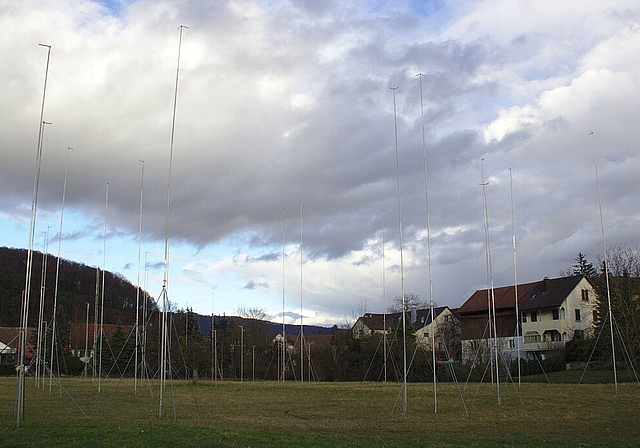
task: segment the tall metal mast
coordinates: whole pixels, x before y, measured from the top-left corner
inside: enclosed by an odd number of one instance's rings
[[[403,237],[402,212],[400,190],[399,158],[398,141],[397,113],[396,102],[396,91],[399,87],[390,87],[393,93],[394,130],[395,142],[396,169],[397,195],[399,226],[400,260],[401,282],[402,312],[403,355],[403,372],[402,395],[403,400],[402,405],[402,412],[405,416],[407,412],[407,359],[406,336],[406,304],[404,286],[404,270],[403,247]]]
[[[593,143],[593,131],[589,131],[589,135],[592,141],[594,156],[594,163],[598,197],[599,213],[600,217],[601,233],[603,255],[605,275],[607,294],[608,314],[611,344],[612,354],[612,360],[614,380],[614,391],[616,395],[618,390],[617,372],[613,325],[613,317],[611,303],[610,287],[608,270],[609,268],[607,257],[604,226],[604,222],[598,170],[597,159],[597,152]]]
[[[170,353],[168,349],[168,345],[169,331],[167,318],[168,308],[168,273],[169,251],[169,237],[171,186],[174,143],[179,77],[182,38],[184,29],[189,29],[182,24],[179,28],[179,41],[177,63],[173,105],[169,163],[165,223],[164,269],[162,292],[161,292],[163,308],[162,319],[162,324],[160,372],[159,411],[159,417],[163,417],[163,395],[166,384],[166,380],[167,372],[170,367]],[[176,418],[174,407],[174,419]]]
[[[512,169],[509,168],[510,191],[511,203],[512,234],[513,255],[514,271],[514,298],[515,304],[516,326],[516,346],[518,365],[518,385],[521,386],[521,369],[520,346],[520,316],[518,298],[518,286],[517,265],[516,242],[514,210],[513,187]]]
[[[424,108],[422,78],[426,75],[419,73],[415,76],[419,78],[420,101],[421,109],[421,121],[422,139],[424,178],[425,201],[426,209],[427,248],[428,269],[429,297],[430,311],[432,327],[431,338],[432,354],[433,376],[434,400],[434,413],[437,413],[437,387],[436,364],[436,352],[435,348],[437,327],[436,318],[434,311],[432,266],[431,247],[430,220],[429,194],[428,179],[427,148],[426,149],[425,127]]]
[[[62,201],[61,210],[59,231],[58,240],[58,244],[54,293],[53,313],[52,320],[52,340],[50,360],[49,392],[52,392],[53,375],[54,357],[56,352],[57,318],[57,304],[59,284],[60,256],[61,258],[61,244],[63,233],[64,212],[65,208],[66,194],[70,152],[74,149],[71,147],[67,147],[67,152],[65,173],[63,185]]]
[[[42,159],[44,128],[44,114],[46,93],[51,49],[51,45],[40,44],[39,45],[47,48],[47,57],[39,126],[33,189],[26,264],[25,285],[22,298],[21,321],[19,343],[19,363],[17,367],[18,375],[18,382],[16,390],[16,400],[14,414],[16,421],[16,426],[20,426],[21,419],[24,417],[24,387],[26,371],[25,360],[25,352],[27,343],[28,321],[31,283],[33,250],[37,211],[37,205],[40,175]]]
[[[303,313],[303,252],[302,248],[303,234],[303,216],[302,201],[299,205],[300,207],[300,364],[301,386],[304,382],[304,336]]]
[[[497,401],[499,405],[501,401],[499,375],[498,354],[495,312],[495,301],[493,280],[489,233],[489,228],[486,193],[486,186],[489,184],[485,182],[484,173],[484,157],[481,160],[481,169],[482,181],[481,183],[483,195],[484,223],[485,233],[485,249],[487,272],[487,288],[489,315],[489,320],[490,334],[492,334],[490,357],[491,362],[492,380],[495,367],[495,378],[497,390]]]
[[[143,207],[144,177],[144,160],[138,160],[141,164],[140,202],[139,207],[138,257],[137,285],[136,292],[136,306],[135,339],[136,340],[135,347],[134,385],[134,390],[137,394],[138,364],[138,351],[140,344],[139,311],[140,313],[140,294],[141,288],[140,284],[141,262],[142,227]],[[143,319],[143,324],[146,324]]]

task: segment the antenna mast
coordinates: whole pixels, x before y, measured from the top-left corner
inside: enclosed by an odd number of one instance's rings
[[[396,102],[396,91],[399,87],[389,87],[393,92],[394,129],[395,143],[396,167],[397,195],[399,223],[399,232],[401,276],[402,315],[403,339],[403,372],[402,395],[403,400],[402,405],[402,412],[405,416],[407,412],[407,360],[406,337],[406,306],[404,286],[404,270],[403,247],[403,237],[402,214],[400,190],[399,160],[398,141],[397,113]]]
[[[38,44],[47,48],[47,57],[41,109],[36,157],[36,166],[34,176],[28,247],[27,253],[25,283],[22,300],[19,353],[19,363],[17,367],[18,375],[18,382],[16,392],[16,402],[14,411],[16,419],[16,426],[20,426],[20,422],[24,415],[24,385],[26,372],[25,359],[25,354],[27,339],[28,319],[31,283],[33,250],[36,220],[37,210],[37,204],[42,157],[44,126],[44,110],[50,58],[51,46],[43,44]]]
[[[167,344],[169,335],[167,316],[169,306],[167,289],[168,285],[169,242],[171,186],[174,143],[179,77],[182,38],[184,29],[188,29],[188,27],[182,25],[178,27],[179,33],[179,41],[174,95],[170,144],[169,170],[168,175],[165,226],[164,264],[163,283],[161,295],[163,310],[162,314],[161,343],[160,378],[159,407],[159,417],[163,417],[163,395],[166,384],[166,380],[167,372],[170,367],[170,352]],[[174,406],[174,421],[176,418]]]
[[[432,326],[431,337],[433,373],[434,401],[434,413],[437,413],[437,388],[436,365],[436,353],[435,349],[436,333],[437,328],[435,319],[433,294],[431,245],[430,222],[429,192],[428,183],[428,174],[427,153],[425,133],[424,105],[423,98],[422,78],[425,74],[419,73],[415,76],[419,78],[420,101],[421,109],[421,119],[422,141],[424,168],[424,182],[425,194],[426,216],[427,242],[428,273],[429,291],[429,301]]]

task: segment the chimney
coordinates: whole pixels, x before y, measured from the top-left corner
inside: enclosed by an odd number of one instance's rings
[[[546,276],[543,280],[543,293],[547,293],[549,291],[550,285],[550,279],[547,277]]]

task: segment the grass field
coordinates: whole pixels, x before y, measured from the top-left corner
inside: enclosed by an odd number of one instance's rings
[[[635,383],[620,384],[616,396],[612,384],[559,384],[523,383],[520,388],[510,385],[501,385],[502,404],[497,404],[497,389],[489,384],[469,384],[465,390],[461,390],[469,415],[465,414],[457,387],[449,383],[437,386],[438,409],[435,415],[433,385],[408,383],[408,414],[402,415],[401,401],[393,409],[401,389],[398,383],[319,383],[221,382],[201,381],[196,387],[178,381],[163,394],[163,417],[158,417],[159,402],[157,387],[138,383],[138,393],[134,393],[133,380],[103,380],[101,394],[92,380],[64,379],[65,393],[55,386],[50,397],[49,388],[37,389],[29,377],[25,390],[25,417],[18,428],[13,414],[16,379],[0,377],[0,412],[1,446],[305,446],[390,446],[640,446],[640,386]]]

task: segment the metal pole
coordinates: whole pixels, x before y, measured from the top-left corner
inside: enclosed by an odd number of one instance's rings
[[[400,256],[401,285],[402,307],[403,351],[403,374],[402,393],[403,401],[402,412],[405,416],[408,410],[407,399],[407,361],[406,338],[406,304],[404,286],[404,270],[403,247],[403,237],[402,214],[400,187],[399,160],[398,139],[397,114],[396,101],[396,91],[399,87],[389,87],[393,92],[394,131],[395,141],[396,169],[397,191],[398,212],[399,222]]]
[[[286,353],[287,349],[286,336],[285,311],[285,225],[286,209],[283,208],[282,223],[282,335],[281,346],[282,350],[281,365],[281,377],[283,384],[285,381]]]
[[[518,285],[517,266],[516,241],[514,211],[513,186],[512,169],[509,167],[510,192],[511,202],[512,234],[513,255],[514,271],[514,296],[516,320],[516,346],[518,365],[518,386],[521,387],[521,369],[520,346],[520,316],[518,298]]]
[[[383,335],[384,349],[383,354],[384,376],[384,382],[387,383],[387,335],[386,312],[386,277],[385,254],[385,214],[386,210],[382,208],[382,218],[383,222],[382,231],[382,287],[383,309],[383,328],[384,330]]]
[[[163,417],[163,394],[166,382],[166,374],[169,355],[167,342],[170,336],[169,332],[167,319],[168,305],[167,291],[168,287],[168,270],[169,248],[169,235],[171,188],[172,170],[175,130],[180,63],[182,38],[184,29],[189,27],[181,25],[179,28],[179,39],[177,63],[173,106],[170,144],[169,167],[167,187],[167,193],[165,223],[164,271],[163,278],[163,289],[162,293],[163,301],[162,346],[161,351],[161,367],[159,401],[159,416]]]
[[[86,302],[86,315],[85,336],[85,352],[84,356],[85,360],[84,362],[85,366],[84,372],[86,377],[88,375],[88,371],[87,373],[89,360],[88,351],[88,337],[89,331],[88,333],[89,323],[89,313],[90,307],[89,302]]]
[[[300,362],[301,386],[304,382],[304,342],[303,309],[303,263],[302,240],[303,235],[302,228],[303,217],[302,210],[302,202],[300,202],[300,270]]]
[[[109,187],[109,182],[106,185],[105,212],[104,217],[104,228],[103,251],[103,263],[101,287],[100,322],[99,335],[100,339],[99,344],[99,354],[98,377],[98,393],[102,392],[101,391],[102,363],[102,354],[104,334],[103,330],[104,328],[104,309],[105,287],[106,256],[107,228],[108,207]]]
[[[18,381],[16,392],[16,404],[15,408],[16,426],[20,426],[20,422],[24,415],[24,386],[26,369],[25,362],[25,353],[27,342],[28,319],[30,295],[32,270],[32,262],[37,210],[37,204],[40,174],[42,159],[44,124],[44,110],[50,58],[51,46],[43,44],[38,44],[47,48],[47,58],[43,91],[41,111],[39,125],[38,139],[32,200],[28,248],[27,253],[24,294],[22,298],[21,319],[19,346],[19,363],[17,367]]]
[[[602,246],[604,261],[605,278],[606,282],[607,295],[608,313],[610,334],[612,354],[612,361],[614,380],[614,391],[617,395],[618,388],[617,371],[615,350],[613,324],[613,319],[608,269],[608,263],[605,239],[604,222],[598,170],[597,159],[597,152],[593,143],[593,131],[590,131],[589,136],[592,137],[592,144],[594,148],[594,162],[598,196],[599,213],[600,217]]]
[[[67,147],[67,152],[65,173],[63,187],[60,223],[58,239],[58,246],[54,292],[53,314],[52,321],[52,338],[51,355],[49,391],[51,395],[52,390],[54,358],[56,354],[56,339],[57,327],[57,304],[59,284],[59,274],[61,251],[61,244],[63,232],[64,211],[65,207],[67,180],[68,176],[69,158],[70,152],[74,149],[71,147]]]
[[[240,325],[241,332],[241,336],[240,357],[240,373],[241,383],[243,383],[244,371],[244,353],[243,349],[244,337],[244,327]]]
[[[142,233],[143,200],[144,172],[144,160],[138,160],[141,164],[140,202],[139,209],[139,221],[138,244],[138,266],[137,277],[136,300],[136,312],[135,335],[135,356],[134,379],[134,390],[137,395],[138,364],[138,353],[140,342],[139,311],[140,313],[140,291],[141,255]]]
[[[421,107],[421,120],[422,140],[423,156],[424,182],[426,213],[427,245],[428,273],[430,314],[433,326],[431,341],[432,349],[433,378],[434,398],[434,413],[437,413],[437,387],[436,364],[436,351],[435,347],[436,339],[435,335],[437,327],[435,319],[433,293],[432,259],[431,254],[430,214],[429,199],[428,176],[427,151],[426,144],[423,94],[422,78],[426,75],[419,73],[415,76],[419,78],[420,103]]]
[[[40,294],[40,298],[38,322],[39,322],[38,328],[37,339],[35,374],[35,384],[38,389],[40,386],[40,381],[41,359],[43,358],[42,335],[42,322],[44,311],[46,284],[46,271],[48,247],[49,230],[50,226],[47,226],[47,232],[42,232],[44,236],[42,258]]]
[[[489,318],[490,331],[493,335],[492,342],[491,358],[492,377],[493,379],[493,370],[495,366],[495,377],[497,392],[497,402],[501,405],[501,399],[499,375],[497,336],[497,331],[495,313],[495,300],[493,284],[490,244],[488,216],[486,194],[486,188],[487,184],[484,178],[484,158],[482,158],[481,163],[482,183],[484,214],[485,238],[485,242],[487,270],[488,296]]]

